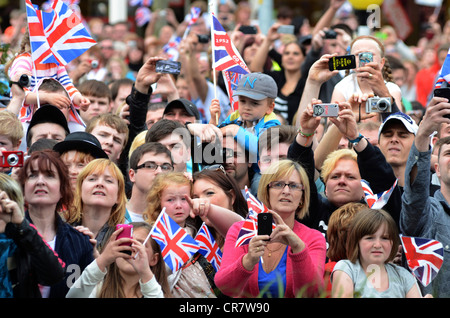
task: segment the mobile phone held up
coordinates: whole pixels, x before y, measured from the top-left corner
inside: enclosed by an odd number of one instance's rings
[[[355,69],[356,67],[356,62],[355,55],[346,55],[342,56],[333,56],[329,61],[329,70],[332,71],[336,70]]]
[[[339,105],[337,104],[332,103],[329,103],[325,104],[317,104],[313,105],[313,117],[320,117],[318,116],[325,117],[338,117],[339,109]]]
[[[132,239],[133,237],[133,225],[129,224],[117,224],[116,226],[116,230],[123,228],[122,232],[119,233],[116,239],[117,240],[123,238],[128,238]],[[126,254],[131,255],[131,251],[127,250],[124,250],[120,252],[122,252]],[[124,243],[119,246],[131,246],[131,242],[129,243]]]
[[[268,235],[270,236],[272,232],[272,229],[273,217],[271,213],[259,213],[257,217],[258,226],[257,231],[258,231],[258,235]]]
[[[257,32],[257,30],[255,26],[249,25],[242,25],[239,29],[239,31],[245,34],[256,34]]]
[[[441,87],[443,88],[438,88],[434,89],[434,96],[436,97],[440,97],[448,99],[449,103],[450,101],[450,87]],[[444,115],[445,118],[449,118],[450,120],[450,115]]]
[[[176,61],[162,60],[158,60],[156,63],[155,67],[155,71],[158,73],[178,74],[180,74],[181,67],[181,63]]]

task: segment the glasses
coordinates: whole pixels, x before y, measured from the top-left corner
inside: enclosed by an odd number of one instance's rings
[[[156,171],[160,166],[161,170],[161,171],[166,172],[173,171],[173,166],[167,163],[165,163],[161,165],[155,164],[157,163],[150,161],[148,161],[136,167],[136,171],[141,168],[148,169],[152,171]]]
[[[203,167],[203,170],[220,171],[222,171],[225,175],[227,174],[224,167],[222,166],[224,165],[218,164],[213,164],[215,165],[207,166]]]
[[[303,189],[303,184],[297,183],[286,183],[282,181],[274,181],[269,183],[268,187],[274,189],[278,190],[282,190],[286,187],[284,186],[288,186],[290,190],[295,191],[302,191]]]

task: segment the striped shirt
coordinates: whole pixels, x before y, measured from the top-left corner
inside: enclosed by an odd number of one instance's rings
[[[30,86],[28,88],[24,88],[26,94],[34,92],[42,80],[48,78],[53,78],[61,83],[68,93],[71,100],[73,100],[75,94],[79,92],[74,85],[67,72],[65,67],[54,63],[42,64],[40,68],[36,70],[36,75],[33,66],[32,58],[30,53],[22,53],[15,58],[8,73],[9,78],[13,78],[18,74],[32,74]],[[19,119],[22,121],[29,121],[37,107],[37,105],[32,105],[24,103],[19,114]]]

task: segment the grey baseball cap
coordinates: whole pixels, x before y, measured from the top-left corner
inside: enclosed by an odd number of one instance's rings
[[[243,76],[239,81],[237,88],[232,96],[244,96],[256,100],[261,100],[267,98],[271,98],[275,99],[277,97],[278,91],[277,85],[274,79],[269,75],[262,73],[250,73]]]

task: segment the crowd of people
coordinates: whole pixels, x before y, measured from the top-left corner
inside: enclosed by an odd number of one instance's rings
[[[345,0],[332,0],[314,27],[288,7],[277,8],[276,20],[265,33],[243,34],[239,27],[252,24],[252,7],[246,2],[221,1],[216,15],[251,72],[241,77],[230,99],[222,73],[211,68],[211,43],[201,35],[211,35],[207,2],[199,0],[191,4],[203,12],[186,33],[189,16],[179,22],[171,8],[154,12],[141,37],[125,21],[111,25],[96,17],[88,20],[89,31],[98,43],[66,66],[51,64],[45,69],[33,70],[26,14],[14,11],[11,15],[11,29],[2,36],[2,42],[10,44],[5,71],[11,81],[9,102],[0,113],[0,147],[3,162],[0,180],[0,297],[87,298],[163,298],[292,297],[449,298],[450,206],[450,100],[432,95],[435,83],[450,46],[450,22],[440,25],[436,14],[429,16],[429,27],[415,46],[405,44],[389,24],[361,36],[358,17]],[[205,222],[223,254],[218,271],[198,252],[176,272],[165,263],[160,245],[149,234],[162,210],[193,238]],[[424,285],[408,266],[399,235],[438,240],[444,247],[443,267],[429,285]],[[246,244],[239,244],[249,211],[246,190],[267,207],[274,224],[270,235],[251,235]],[[164,48],[174,36],[182,37],[177,50],[182,72],[176,75],[156,72],[156,62],[170,58]],[[361,182],[367,182],[374,194],[393,188],[383,206],[376,209],[367,201]],[[350,70],[330,70],[329,63],[335,56],[355,55],[356,67]],[[317,109],[331,103],[338,105],[335,116],[317,115]],[[388,109],[367,108],[372,98],[387,99]],[[7,161],[10,151],[24,153],[22,166]],[[133,225],[133,238],[121,238],[122,224]],[[294,25],[293,35],[277,32],[282,25]],[[370,53],[373,61],[363,64],[360,53]],[[29,76],[30,86],[20,85],[23,74]]]

